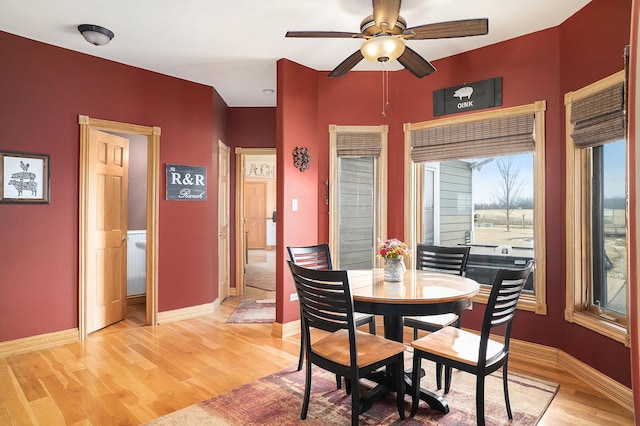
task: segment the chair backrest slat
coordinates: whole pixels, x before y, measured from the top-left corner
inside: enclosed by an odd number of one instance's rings
[[[333,270],[332,261],[328,244],[321,244],[317,245],[296,247],[286,247],[291,261],[298,265],[302,266],[309,269],[322,270]]]
[[[426,270],[460,275],[464,275],[470,250],[470,246],[455,246],[451,247],[437,246],[425,244],[417,244],[416,257],[416,268],[420,270]]]
[[[523,269],[500,269],[497,274],[492,286],[491,292],[488,299],[484,316],[481,334],[481,341],[479,357],[479,365],[482,365],[486,360],[486,353],[488,338],[493,328],[500,327],[505,327],[504,353],[508,353],[511,329],[519,298],[533,267],[533,262],[531,259]]]
[[[300,303],[303,318],[312,316],[315,326],[324,330],[333,331],[340,328],[350,328],[349,322],[353,320],[353,305],[346,271],[330,271],[309,269],[289,261]]]
[[[342,329],[348,329],[352,364],[357,366],[357,357],[353,303],[348,278],[347,272],[343,270],[317,270],[306,268],[288,260],[289,266],[293,277],[300,305],[303,332],[306,336],[307,350],[311,350],[310,327],[332,332]]]

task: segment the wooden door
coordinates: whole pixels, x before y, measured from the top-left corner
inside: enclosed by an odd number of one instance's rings
[[[88,158],[87,217],[88,226],[87,253],[87,332],[90,333],[126,318],[127,300],[126,274],[128,173],[129,151],[129,141],[124,138],[91,129],[89,139]]]
[[[218,195],[219,199],[218,208],[218,275],[219,293],[220,303],[229,296],[230,279],[230,265],[229,214],[229,172],[230,152],[229,147],[220,142],[218,143],[218,160],[219,182]]]
[[[245,182],[244,199],[244,209],[245,229],[247,245],[248,249],[266,249],[266,182]]]

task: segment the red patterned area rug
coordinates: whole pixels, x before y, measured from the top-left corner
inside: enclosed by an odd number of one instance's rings
[[[261,299],[257,300],[253,299],[244,299],[229,317],[226,322],[229,323],[273,323],[275,320],[275,300],[271,299]]]
[[[304,369],[299,372],[292,367],[157,419],[147,424],[155,426],[178,425],[304,425],[312,426],[350,425],[351,401],[343,389],[336,389],[334,376],[314,366],[310,404],[307,419],[303,421],[299,418],[304,388]],[[433,411],[421,401],[418,412],[414,418],[409,418],[410,398],[405,397],[406,421],[400,420],[396,407],[395,394],[389,394],[359,418],[360,425],[475,425],[475,376],[454,370],[450,393],[444,396],[450,407],[450,413],[444,414]],[[502,389],[501,370],[486,379],[485,417],[487,425],[535,425],[546,410],[558,389],[559,385],[516,374],[509,374],[510,399],[514,418],[510,422],[507,416]],[[424,387],[435,389],[435,372],[431,362],[424,361],[426,373],[421,383]]]

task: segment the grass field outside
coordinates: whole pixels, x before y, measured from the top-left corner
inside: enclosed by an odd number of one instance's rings
[[[500,210],[494,209],[479,209],[475,211],[475,222],[473,244],[501,245],[507,245],[521,247],[531,247],[533,243],[533,209],[520,209],[512,211],[510,220],[511,224],[509,232],[507,231],[506,224],[506,214]]]

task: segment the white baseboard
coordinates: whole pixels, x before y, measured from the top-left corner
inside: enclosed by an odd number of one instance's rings
[[[0,342],[0,358],[18,354],[52,347],[60,345],[79,342],[79,332],[78,328],[71,329],[48,333],[2,342]]]
[[[168,311],[158,312],[158,324],[171,322],[193,318],[214,313],[220,304],[219,300],[218,298],[215,302],[178,309]]]

